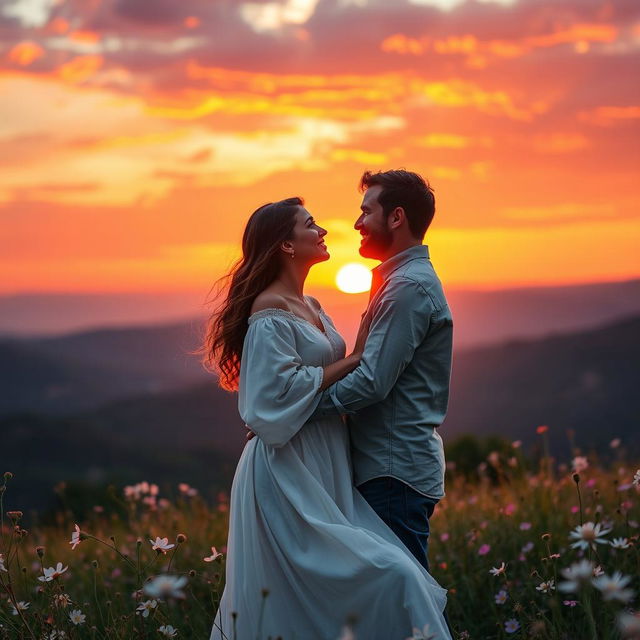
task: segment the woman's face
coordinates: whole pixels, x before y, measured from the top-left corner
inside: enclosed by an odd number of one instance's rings
[[[294,252],[295,259],[308,264],[313,264],[327,260],[330,257],[323,239],[328,232],[316,223],[311,214],[303,207],[299,205],[296,215],[296,220],[293,232],[292,238],[289,243]]]

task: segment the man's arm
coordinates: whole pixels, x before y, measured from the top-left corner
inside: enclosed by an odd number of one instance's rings
[[[416,350],[427,334],[434,309],[429,297],[421,286],[413,280],[398,278],[391,282],[384,292],[374,311],[370,330],[359,366],[325,391],[314,417],[338,413],[349,414],[386,398],[400,376],[412,359]]]

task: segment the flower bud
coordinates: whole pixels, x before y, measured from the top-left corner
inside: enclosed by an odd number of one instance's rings
[[[45,547],[41,546],[37,546],[36,548],[36,552],[38,556],[38,557],[43,558],[44,556],[45,551]]]
[[[4,480],[7,481],[13,478],[13,474],[11,472],[7,471],[8,472],[4,472]]]
[[[176,542],[179,544],[181,544],[187,541],[187,537],[185,534],[179,533],[176,538]]]
[[[574,473],[572,476],[573,480],[576,484],[579,484],[580,482],[580,476],[578,473]]]

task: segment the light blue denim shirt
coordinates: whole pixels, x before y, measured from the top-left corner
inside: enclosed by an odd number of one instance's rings
[[[390,476],[404,482],[420,493],[435,498],[443,497],[445,464],[442,440],[437,431],[447,412],[452,355],[453,321],[441,284],[433,268],[427,245],[418,245],[395,255],[374,269],[374,276],[381,284],[371,301],[366,313],[372,315],[370,330],[360,365],[351,373],[324,391],[315,416],[338,412],[347,415],[350,429],[355,486],[377,477]]]

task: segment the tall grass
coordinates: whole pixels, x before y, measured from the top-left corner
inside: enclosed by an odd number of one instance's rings
[[[639,588],[640,560],[638,549],[640,512],[638,507],[640,475],[634,465],[619,463],[606,469],[578,456],[572,468],[554,466],[548,456],[533,470],[515,448],[512,452],[492,452],[472,475],[449,470],[446,498],[440,502],[431,521],[430,560],[434,577],[449,590],[448,614],[456,637],[483,640],[515,637],[560,640],[605,640],[640,637],[640,617],[634,612]],[[117,495],[118,507],[109,513],[99,504],[85,521],[76,523],[72,512],[65,508],[56,514],[55,522],[25,530],[21,512],[0,513],[0,638],[39,640],[49,638],[128,640],[134,638],[207,638],[224,585],[225,549],[229,508],[224,497],[211,507],[192,488],[181,484],[174,499],[163,498],[155,485],[141,482]],[[6,472],[0,490],[0,501],[13,482],[19,481]],[[359,637],[356,620],[345,637]],[[261,585],[256,585],[256,607],[261,606]],[[361,638],[365,640],[405,640]]]

